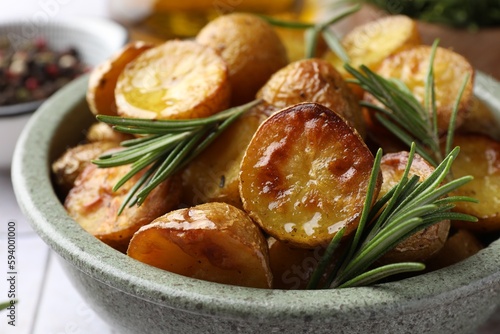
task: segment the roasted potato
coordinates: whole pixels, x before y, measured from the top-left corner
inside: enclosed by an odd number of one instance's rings
[[[443,220],[416,233],[400,243],[393,249],[382,256],[379,262],[384,263],[409,262],[423,262],[435,255],[443,246],[447,238],[450,227],[450,220]],[[408,161],[408,152],[404,151],[402,152],[386,154],[382,157],[381,166],[383,180],[379,196],[380,197],[384,195],[392,189],[401,180]],[[410,169],[409,178],[413,175],[418,175],[421,181],[429,177],[435,169],[417,153],[412,162]]]
[[[74,185],[75,181],[78,176],[92,160],[98,157],[107,150],[117,147],[118,143],[110,141],[99,141],[99,142],[83,144],[67,149],[65,153],[52,163],[51,167],[54,177],[54,181],[61,195],[65,197],[66,195]]]
[[[268,233],[277,239],[302,248],[312,248],[327,244],[341,228],[346,227],[345,236],[349,235],[357,226],[364,203],[368,184],[373,164],[373,156],[357,132],[351,128],[341,116],[323,105],[311,103],[303,103],[278,111],[261,124],[248,146],[241,164],[240,181],[240,193],[244,208],[254,220]],[[381,176],[375,188],[377,195],[381,182]]]
[[[151,192],[142,205],[127,207],[118,216],[118,210],[129,190],[138,180],[142,176],[143,172],[138,173],[115,192],[112,190],[116,183],[131,169],[130,165],[108,168],[99,168],[93,164],[88,164],[75,181],[75,185],[71,190],[66,198],[64,205],[69,215],[85,230],[94,236],[117,250],[125,252],[134,233],[142,226],[149,223],[157,217],[173,209],[178,205],[180,197],[180,178],[173,177],[163,182]]]
[[[294,247],[284,242],[282,242],[272,237],[268,237],[268,242],[270,263],[270,267],[273,275],[273,288],[278,289],[285,289],[290,290],[301,289],[305,289],[310,280],[314,270],[317,266],[324,252],[324,247],[317,247],[313,249],[307,249]]]
[[[229,83],[226,62],[212,49],[190,40],[170,40],[144,52],[128,64],[121,73],[116,84],[115,97],[118,110],[118,116],[153,119],[188,119],[206,117],[225,109],[229,106],[231,88]]]
[[[475,96],[473,99],[473,104],[470,112],[467,116],[461,127],[458,130],[458,132],[463,133],[478,133],[487,135],[495,140],[500,141],[500,119],[494,115],[490,107],[484,102]]]
[[[456,118],[456,127],[458,128],[465,120],[472,107],[473,97],[474,70],[470,63],[462,56],[450,50],[438,46],[433,64],[438,132],[442,134],[446,133],[448,129],[453,108],[466,74],[470,76],[460,102]],[[376,72],[383,77],[388,78],[395,78],[400,80],[406,85],[421,104],[424,104],[425,92],[425,85],[432,47],[421,45],[394,54],[383,60]],[[364,98],[373,102],[373,97],[367,93]]]
[[[454,210],[458,212],[466,213],[477,217],[480,221],[474,222],[453,221],[453,226],[479,232],[487,232],[500,231],[500,142],[494,140],[484,135],[455,135],[454,144],[460,147],[460,152],[452,167],[452,173],[455,178],[467,175],[475,177],[472,181],[464,185],[451,194],[453,195],[466,196],[472,197],[477,199],[480,203],[462,202],[458,202]]]
[[[114,92],[118,78],[121,73],[127,64],[143,52],[153,47],[153,44],[147,43],[140,41],[135,41],[127,44],[118,52],[110,58],[97,66],[92,70],[89,78],[89,82],[86,96],[89,107],[93,114],[117,115],[117,111]]]
[[[441,250],[429,260],[426,263],[426,269],[430,271],[440,269],[454,264],[464,260],[469,257],[479,252],[484,246],[478,238],[473,234],[471,232],[464,229],[460,229],[449,236]]]
[[[183,204],[190,206],[200,204],[207,202],[224,202],[235,206],[242,209],[242,204],[239,192],[239,177],[240,165],[245,151],[253,135],[259,126],[276,109],[271,106],[264,103],[255,107],[238,119],[207,148],[186,167],[182,174],[183,184]]]
[[[147,264],[185,276],[226,284],[260,288],[271,288],[272,276],[269,266],[268,251],[265,238],[260,230],[244,212],[228,204],[214,202],[170,212],[156,219],[150,224],[141,228],[134,236],[131,241],[127,253],[131,257]]]
[[[241,105],[254,99],[257,92],[274,73],[288,63],[286,50],[281,40],[272,27],[267,22],[255,15],[243,13],[234,13],[218,17],[206,25],[199,33],[195,39],[199,43],[213,48],[218,52],[228,65],[230,82],[232,87],[232,105]]]
[[[300,61],[294,62],[283,68],[274,74],[270,79],[258,92],[257,97],[262,99],[268,103],[281,109],[302,102],[312,102],[321,104],[333,110],[345,118],[352,127],[354,127],[364,138],[365,132],[365,127],[362,114],[357,100],[347,85],[342,77],[333,67],[330,63],[320,59],[306,59]]]
[[[403,15],[392,15],[368,22],[353,29],[342,38],[341,43],[350,59],[350,65],[357,69],[362,64],[374,70],[386,58],[395,53],[416,45],[421,45],[421,38],[415,21],[408,17]],[[332,63],[344,76],[348,77],[348,73],[344,69],[342,60],[335,55],[332,51],[327,51],[324,58]]]
[[[91,125],[87,131],[86,136],[87,141],[92,142],[100,142],[104,141],[113,142],[119,143],[126,140],[134,138],[132,135],[127,134],[116,131],[114,131],[112,127],[105,123],[101,122],[98,122]]]

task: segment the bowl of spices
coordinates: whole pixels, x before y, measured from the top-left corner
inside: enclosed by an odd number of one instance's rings
[[[14,148],[19,134],[32,113],[50,96],[67,83],[87,72],[93,67],[109,57],[123,46],[128,38],[127,32],[121,25],[105,19],[97,18],[80,18],[69,21],[52,21],[44,23],[29,21],[21,21],[1,22],[0,27],[0,140],[2,144],[0,150],[0,168],[9,168]]]

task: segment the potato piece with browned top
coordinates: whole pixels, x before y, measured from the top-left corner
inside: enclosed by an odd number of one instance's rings
[[[465,89],[459,103],[458,110],[456,117],[456,127],[460,127],[471,110],[473,103],[474,70],[470,63],[462,56],[448,49],[437,47],[433,65],[436,107],[438,130],[440,134],[446,133],[450,124],[451,115],[463,81],[468,74],[469,76]],[[430,46],[422,45],[407,49],[392,55],[384,60],[376,70],[376,73],[386,78],[395,78],[401,80],[410,90],[419,102],[423,105],[425,97],[425,85],[430,62],[430,58],[432,49]],[[366,94],[365,99],[373,101],[372,95]]]
[[[239,177],[240,165],[245,151],[252,137],[259,125],[275,111],[273,107],[264,103],[255,107],[240,117],[209,146],[186,167],[182,174],[183,184],[183,203],[190,206],[201,204],[207,202],[224,202],[235,206],[241,209],[243,208],[239,192]]]
[[[282,42],[272,26],[262,19],[255,15],[244,13],[234,13],[221,16],[207,24],[197,35],[196,42],[214,48],[228,64],[229,78],[232,88],[232,96],[231,101],[232,105],[241,105],[254,99],[257,92],[274,73],[288,63],[286,50]]]
[[[373,163],[373,156],[357,132],[353,130],[341,116],[321,104],[303,103],[279,111],[263,122],[255,134],[247,149],[241,165],[240,180],[240,192],[245,210],[264,230],[277,239],[304,248],[311,248],[328,243],[341,228],[346,227],[345,236],[349,235],[357,227],[364,203]],[[377,196],[381,181],[380,176],[375,187],[375,196]]]
[[[156,219],[150,224],[141,228],[134,236],[131,241],[127,253],[131,257],[147,264],[185,276],[226,284],[260,288],[270,288],[272,280],[266,242],[260,230],[244,212],[228,204],[215,202],[170,212]]]
[[[417,232],[397,245],[396,247],[385,254],[379,261],[383,263],[391,263],[412,261],[423,262],[427,260],[437,253],[443,246],[447,238],[450,227],[450,220],[444,220]],[[381,167],[383,178],[382,186],[380,192],[379,197],[384,195],[400,182],[407,164],[409,153],[403,150],[402,152],[392,153],[384,155],[381,162]],[[435,169],[419,155],[415,154],[412,164],[410,168],[409,177],[416,175],[420,177],[420,182],[429,177]]]
[[[115,97],[119,115],[126,117],[153,119],[187,119],[207,117],[225,109],[229,106],[231,88],[229,83],[226,63],[213,49],[188,40],[170,40],[144,52],[126,66],[120,75],[118,79],[115,91]]]
[[[66,198],[64,205],[69,215],[77,221],[83,229],[117,250],[125,252],[134,233],[142,226],[149,223],[157,217],[173,209],[178,205],[180,196],[180,180],[176,177],[170,178],[159,184],[148,196],[142,205],[138,206],[126,207],[118,217],[118,210],[129,190],[143,174],[143,172],[136,174],[119,189],[115,193],[112,189],[118,181],[131,169],[130,165],[108,168],[99,168],[93,164],[89,164],[79,176],[75,182],[75,186],[70,192]]]
[[[455,178],[467,175],[475,177],[472,181],[464,185],[452,193],[453,195],[474,197],[480,202],[479,203],[461,202],[456,203],[455,211],[472,215],[478,218],[477,222],[454,221],[453,226],[467,229],[478,232],[487,232],[500,231],[500,142],[494,140],[484,135],[455,135],[454,140],[454,145],[460,146],[460,152],[452,167],[452,173]]]
[[[391,15],[364,24],[356,27],[344,36],[341,41],[342,45],[350,59],[350,64],[357,69],[361,64],[374,69],[386,58],[390,55],[408,48],[414,46],[421,44],[421,40],[416,21],[404,15]],[[328,51],[324,57],[334,65],[342,74],[347,75],[347,73],[343,67],[343,62],[332,51]]]
[[[92,160],[97,158],[106,151],[118,146],[118,142],[106,141],[100,141],[92,143],[82,144],[68,149],[63,155],[53,162],[51,168],[55,178],[55,182],[60,193],[64,196],[68,193],[73,186],[78,176]]]
[[[321,104],[333,110],[345,118],[352,127],[354,127],[364,138],[365,132],[365,127],[362,113],[358,101],[341,76],[333,67],[330,63],[320,59],[305,59],[292,63],[275,73],[265,85],[258,92],[257,97],[280,109],[287,107],[303,102],[312,102]]]
[[[89,77],[89,82],[86,97],[90,109],[94,114],[117,115],[117,111],[114,92],[118,78],[125,66],[143,52],[153,47],[153,44],[146,43],[141,41],[135,41],[127,44],[117,53],[110,58],[93,69]]]

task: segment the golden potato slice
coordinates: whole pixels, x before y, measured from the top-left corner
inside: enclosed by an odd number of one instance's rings
[[[64,205],[69,215],[85,230],[110,246],[120,251],[125,252],[134,233],[142,226],[149,223],[157,217],[171,210],[178,205],[180,197],[180,179],[174,177],[166,180],[153,190],[141,206],[126,207],[118,217],[118,210],[127,193],[133,185],[142,176],[142,172],[137,174],[114,193],[111,188],[131,169],[130,165],[108,168],[99,168],[93,164],[88,164],[75,182],[75,186],[71,190],[66,198]]]
[[[115,96],[119,116],[153,119],[187,119],[207,117],[228,107],[231,89],[227,74],[227,67],[223,59],[212,49],[192,41],[171,40],[144,52],[126,66],[119,76],[115,91]]]
[[[287,64],[288,60],[285,47],[271,25],[255,15],[243,13],[234,13],[218,17],[206,25],[195,38],[198,43],[214,48],[227,63],[229,71],[229,78],[232,88],[232,105],[241,105],[254,99],[257,92],[276,71]]]
[[[468,61],[460,55],[450,50],[438,47],[436,53],[433,66],[434,70],[435,92],[437,111],[438,130],[441,134],[447,132],[450,122],[451,114],[461,86],[466,74],[470,75],[469,79],[459,104],[456,121],[456,126],[459,127],[464,121],[472,107],[473,97],[474,70]],[[376,72],[383,77],[388,78],[397,78],[407,85],[418,101],[424,104],[425,92],[425,84],[432,47],[422,45],[399,52],[387,58],[381,63]],[[367,96],[368,100],[373,99]]]
[[[442,249],[426,263],[426,269],[431,271],[443,268],[454,264],[464,260],[469,257],[479,252],[484,246],[476,236],[470,232],[464,229],[460,229],[448,237]]]
[[[143,52],[153,47],[153,44],[146,43],[141,41],[135,41],[127,44],[118,52],[110,58],[93,69],[89,77],[89,82],[86,97],[90,109],[94,114],[117,115],[117,111],[114,91],[119,76],[127,64]]]
[[[395,53],[416,45],[421,44],[421,40],[417,25],[415,21],[408,17],[403,15],[391,15],[368,22],[353,29],[342,38],[341,42],[350,60],[350,65],[357,69],[362,64],[374,70],[385,58]],[[324,58],[332,63],[344,76],[349,76],[343,67],[344,63],[331,50],[325,54]]]
[[[317,247],[313,249],[308,249],[293,247],[270,236],[268,239],[270,266],[273,276],[273,288],[278,289],[296,290],[297,289],[305,289],[311,278],[313,271],[317,266],[324,252],[324,247]]]
[[[107,141],[119,143],[126,140],[134,138],[132,135],[127,134],[116,131],[110,126],[107,123],[98,122],[91,125],[87,131],[86,135],[86,139],[90,142],[96,142]]]
[[[413,262],[423,262],[435,255],[443,246],[447,238],[450,227],[450,220],[443,220],[416,233],[400,243],[393,249],[382,256],[378,261],[382,263]],[[395,186],[401,180],[408,161],[409,152],[404,151],[396,153],[392,153],[384,155],[381,162],[381,167],[383,179],[379,197],[383,196]],[[435,169],[417,153],[411,164],[409,176],[418,175],[422,181],[430,176]]]
[[[264,103],[255,107],[238,119],[207,148],[186,167],[182,174],[183,184],[183,203],[189,206],[196,205],[208,202],[224,202],[235,206],[242,209],[242,204],[239,192],[239,177],[240,165],[245,151],[252,137],[259,125],[275,111],[273,107]]]
[[[226,284],[260,288],[271,288],[272,276],[270,271],[268,253],[266,242],[260,230],[244,212],[228,204],[214,202],[170,212],[156,219],[150,224],[141,228],[134,236],[131,241],[127,253],[131,257],[147,264],[185,276]]]
[[[240,193],[244,208],[250,215],[264,230],[277,239],[299,247],[308,248],[324,245],[329,242],[339,229],[346,227],[345,236],[349,235],[357,226],[364,203],[374,158],[358,133],[351,128],[341,116],[322,105],[311,103],[303,103],[279,111],[262,123],[248,146],[241,165],[240,180]],[[379,193],[380,179],[376,189],[375,196]]]
[[[117,147],[118,143],[110,141],[101,141],[99,142],[83,144],[68,149],[63,155],[53,162],[51,167],[54,177],[55,183],[61,195],[65,197],[66,195],[74,185],[75,181],[78,176],[85,168],[93,158],[94,160],[107,150]]]
[[[480,232],[485,232],[500,231],[500,142],[494,140],[484,135],[455,135],[454,145],[459,146],[461,150],[452,167],[453,176],[456,178],[467,175],[474,176],[473,180],[456,190],[453,194],[472,197],[477,199],[480,203],[460,202],[456,204],[455,211],[469,214],[477,217],[479,222],[462,222],[454,221],[452,225],[460,228],[464,228]]]
[[[333,67],[330,63],[320,59],[307,59],[294,62],[283,68],[274,74],[258,93],[257,97],[261,98],[268,103],[281,109],[302,102],[312,102],[321,104],[333,110],[342,116],[364,137],[365,133],[365,129],[362,112],[357,100],[347,85],[342,77]]]
[[[473,104],[470,112],[467,116],[461,127],[458,130],[458,132],[463,133],[471,133],[484,134],[494,139],[495,140],[500,141],[500,118],[496,117],[491,108],[484,102],[475,96],[473,99]]]

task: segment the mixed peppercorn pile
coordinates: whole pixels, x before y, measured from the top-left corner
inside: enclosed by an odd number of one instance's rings
[[[7,38],[3,39],[0,38],[0,106],[10,105],[33,101],[42,100],[48,97],[68,82],[80,75],[88,71],[88,67],[81,61],[81,57],[76,49],[71,47],[61,51],[55,51],[48,46],[46,40],[42,38],[27,42],[21,46],[14,48]]]

